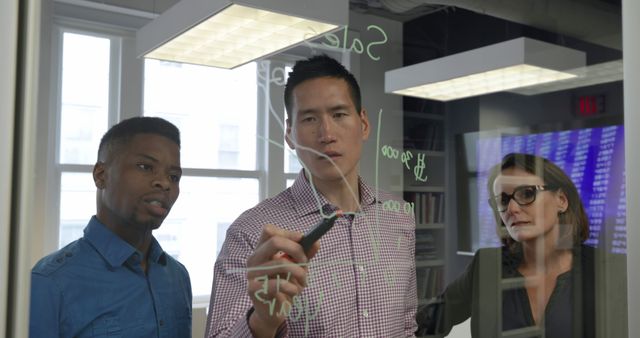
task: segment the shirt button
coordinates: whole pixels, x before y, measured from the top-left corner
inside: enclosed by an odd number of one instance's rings
[[[163,326],[164,325],[164,321],[162,320],[160,320],[159,323],[160,326]]]
[[[368,314],[369,316],[368,311],[369,310],[364,309],[366,310],[363,310],[363,316],[366,318],[368,318]]]
[[[360,265],[362,266],[359,266],[359,271],[362,272],[364,271],[364,266]]]

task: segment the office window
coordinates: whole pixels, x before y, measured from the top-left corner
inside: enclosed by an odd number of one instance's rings
[[[296,154],[295,150],[291,150],[286,144],[285,146],[285,165],[284,163],[285,172],[288,173],[296,174],[301,170],[302,166]]]
[[[297,156],[295,150],[290,149],[286,143],[284,145],[284,170],[286,174],[297,174],[301,170],[302,166],[299,161]],[[292,66],[285,66],[284,71],[282,83],[286,83],[289,74],[292,70]],[[287,115],[285,111],[285,118],[287,118]]]
[[[60,206],[60,225],[59,242],[61,247],[83,236],[83,230],[89,219],[94,214],[95,206],[95,198],[96,190],[91,173],[62,172],[61,177]]]
[[[181,164],[183,168],[180,196],[161,228],[154,232],[164,249],[186,266],[191,276],[193,294],[197,301],[207,301],[211,288],[214,263],[225,237],[228,226],[245,210],[255,205],[260,199],[260,176],[257,170],[257,123],[258,117],[256,64],[253,63],[231,70],[154,60],[146,60],[144,84],[144,115],[162,117],[177,125],[181,132]]]
[[[259,198],[258,180],[251,178],[239,178],[183,176],[180,183],[181,192],[169,215],[160,228],[154,231],[154,235],[162,245],[163,249],[186,266],[189,272],[194,296],[204,296],[210,294],[213,272],[213,265],[224,241],[228,226],[245,210],[256,204]]]
[[[102,135],[106,130],[108,118],[110,53],[111,43],[110,39],[66,32],[63,35],[62,70],[61,111],[60,163],[71,164],[91,164],[95,162],[95,151]]]
[[[163,117],[177,125],[181,132],[182,147],[181,152],[182,166],[188,168],[217,169],[256,170],[257,75],[255,62],[232,70],[154,60],[145,60],[144,98],[144,115]],[[237,153],[237,159],[227,162],[231,157],[228,153]]]
[[[61,29],[61,51],[59,85],[58,107],[59,125],[57,147],[57,174],[60,180],[59,239],[58,246],[63,246],[82,236],[82,231],[88,220],[95,212],[95,189],[91,173],[92,167],[95,162],[99,141],[107,129],[110,111],[110,84],[113,80],[110,76],[110,70],[114,65],[111,59],[111,53],[117,42],[114,38],[78,33]]]
[[[165,222],[154,234],[165,250],[185,264],[192,278],[193,293],[197,302],[207,301],[211,288],[214,262],[222,246],[228,227],[242,212],[258,203],[265,194],[261,189],[263,180],[268,180],[267,169],[258,165],[257,145],[262,142],[257,132],[260,121],[257,100],[258,88],[255,62],[232,70],[227,70],[154,60],[144,60],[144,90],[142,115],[163,117],[179,127],[182,139],[181,158],[184,173],[181,183],[181,194]],[[54,219],[58,218],[58,247],[62,247],[81,237],[88,220],[95,212],[95,187],[91,172],[96,159],[100,139],[110,125],[130,116],[132,112],[120,112],[120,81],[124,77],[119,59],[123,48],[120,36],[58,27],[55,33],[58,38],[60,54],[54,61],[58,63],[54,93],[58,123],[56,143],[50,147],[57,155],[54,169],[60,183],[53,186],[52,198],[59,203]]]
[[[220,167],[226,169],[232,169],[237,167],[239,163],[240,150],[239,143],[239,125],[227,125],[223,124],[219,126],[220,146],[218,152],[218,162]]]

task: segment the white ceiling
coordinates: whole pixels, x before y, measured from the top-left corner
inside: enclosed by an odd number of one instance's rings
[[[616,49],[621,49],[621,11],[620,0],[519,0],[515,1],[491,0],[349,0],[351,10],[362,13],[366,13],[401,21],[405,21],[442,10],[457,7],[550,31]],[[160,14],[181,0],[73,0],[79,2],[84,2],[114,6],[156,14]]]

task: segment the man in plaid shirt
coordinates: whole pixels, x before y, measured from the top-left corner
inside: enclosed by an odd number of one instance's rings
[[[285,102],[287,113],[286,142],[295,150],[304,167],[292,187],[245,212],[229,227],[221,253],[216,260],[206,337],[412,337],[416,329],[415,232],[413,212],[390,211],[382,207],[385,201],[402,201],[367,185],[358,174],[362,146],[369,136],[370,127],[366,111],[361,106],[360,89],[354,77],[338,62],[324,55],[297,62],[289,76],[285,90]],[[302,234],[324,217],[328,217],[341,210],[345,215],[306,253],[299,244]]]

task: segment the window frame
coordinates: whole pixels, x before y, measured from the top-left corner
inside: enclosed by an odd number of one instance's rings
[[[133,66],[134,79],[124,71],[126,58],[134,54],[135,35],[133,30],[64,17],[56,17],[52,25],[51,39],[52,43],[51,50],[50,109],[52,113],[51,124],[56,127],[50,129],[47,150],[47,203],[45,217],[47,221],[43,238],[44,252],[51,252],[59,249],[61,225],[60,219],[61,197],[61,178],[64,173],[92,173],[93,164],[69,164],[60,162],[60,155],[62,116],[62,72],[64,33],[71,33],[110,39],[110,54],[108,120],[107,129],[126,118],[144,115],[144,60],[137,60],[129,65],[129,72]],[[270,158],[269,153],[269,136],[263,132],[277,123],[265,113],[264,100],[260,101],[260,92],[258,97],[256,133],[267,137],[257,138],[256,157],[256,168],[252,170],[193,168],[183,168],[183,176],[221,178],[249,178],[258,180],[259,202],[285,189],[285,181],[282,175],[271,175],[276,172],[283,173],[283,164]],[[124,102],[125,91],[124,86],[127,81],[138,87],[133,89],[137,96],[130,98],[129,102]],[[208,305],[210,294],[194,295],[193,306]],[[283,142],[285,133],[275,133]],[[262,85],[261,80],[258,76],[258,89]],[[282,101],[281,95],[276,102]],[[133,40],[133,44],[126,42]]]
[[[129,37],[133,34],[127,30],[98,25],[69,18],[56,17],[53,22],[51,34],[52,46],[51,63],[50,110],[53,114],[52,123],[55,127],[50,133],[47,152],[48,156],[47,179],[48,202],[46,208],[46,220],[50,223],[45,226],[43,243],[45,252],[51,252],[59,249],[60,231],[61,178],[64,173],[92,173],[93,164],[77,164],[61,163],[60,156],[62,116],[62,74],[64,34],[68,33],[77,34],[106,39],[110,40],[110,58],[107,128],[115,124],[120,114],[120,95],[121,71],[122,67],[121,58],[123,46],[123,38]]]

